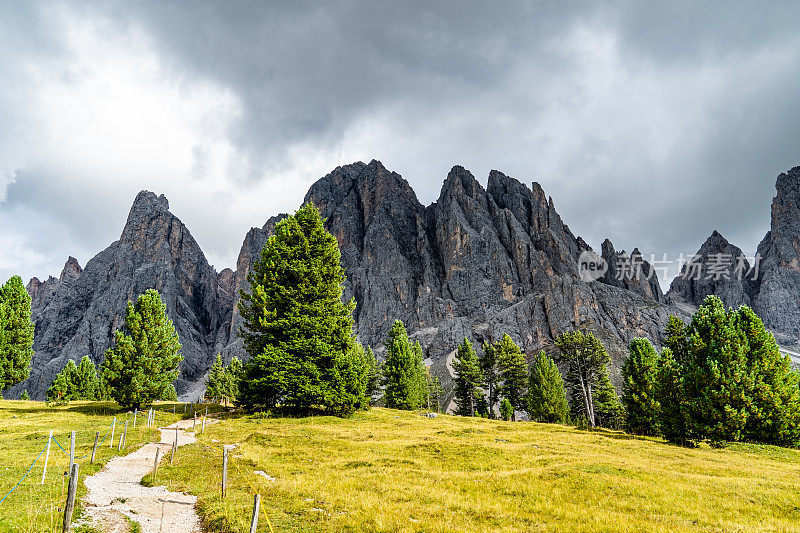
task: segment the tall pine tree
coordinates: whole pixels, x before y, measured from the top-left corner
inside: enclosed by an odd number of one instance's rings
[[[622,401],[624,405],[626,414],[626,428],[629,432],[642,435],[657,435],[659,431],[660,407],[657,390],[658,376],[658,354],[648,339],[636,338],[629,343],[629,355],[622,368],[623,384],[623,390]]]
[[[455,357],[452,364],[454,375],[454,392],[457,409],[457,414],[464,416],[475,416],[476,410],[476,398],[481,379],[481,373],[475,351],[469,340],[465,337],[459,346]]]
[[[178,365],[182,359],[179,338],[172,322],[166,315],[166,307],[157,291],[152,288],[137,298],[136,304],[128,302],[126,312],[124,329],[118,330],[115,336],[115,347],[107,349],[102,367],[102,375],[113,399],[124,407],[138,408],[157,399],[167,399],[175,396],[174,382],[178,375]]]
[[[33,353],[33,345],[34,327],[31,321],[31,300],[19,276],[12,276],[0,289],[0,391],[27,378],[30,370],[30,363]]]
[[[523,399],[525,394],[528,377],[527,367],[524,355],[508,334],[504,334],[500,342],[496,345],[501,384],[500,391],[503,397],[508,400],[514,410],[511,416],[511,420],[515,420],[515,411],[526,408]]]
[[[251,357],[245,366],[245,379],[241,381],[240,400],[247,407],[278,407],[283,411],[302,414],[320,410],[338,415],[347,415],[367,404],[364,365],[354,350],[353,319],[354,301],[342,302],[344,271],[336,238],[326,230],[318,210],[311,204],[305,204],[295,214],[279,222],[248,275],[250,290],[241,292],[240,309],[244,324],[240,331],[246,351]]]
[[[596,420],[595,421],[597,426],[615,429],[620,429],[624,424],[624,420],[625,414],[623,406],[617,394],[616,389],[611,381],[607,365],[603,365],[597,375],[597,385],[592,392]]]
[[[556,338],[555,343],[559,349],[558,362],[562,362],[568,367],[567,380],[572,392],[573,406],[581,405],[580,412],[585,414],[591,427],[595,427],[596,423],[594,402],[595,398],[594,390],[599,383],[600,376],[610,361],[610,357],[600,342],[590,333],[584,334],[578,330],[563,333]]]
[[[498,366],[498,355],[497,344],[486,342],[483,345],[483,352],[479,359],[479,365],[483,374],[483,383],[487,392],[486,400],[488,412],[488,418],[492,419],[495,418],[494,406],[498,403],[500,390],[500,372]]]
[[[386,342],[386,360],[383,366],[383,380],[385,387],[384,397],[386,407],[398,409],[414,410],[422,407],[426,400],[427,386],[421,350],[418,344],[412,346],[402,321],[396,319],[389,333],[389,337]]]
[[[551,358],[550,359],[542,350],[535,359],[530,368],[528,386],[528,392],[526,396],[527,411],[532,420],[540,422],[555,423],[564,423],[568,413],[568,408],[564,384],[558,368]]]

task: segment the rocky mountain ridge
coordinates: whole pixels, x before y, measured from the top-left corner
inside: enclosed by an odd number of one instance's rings
[[[539,184],[526,185],[498,171],[490,172],[486,189],[464,167],[456,166],[448,173],[436,202],[423,207],[406,180],[375,161],[340,166],[311,186],[304,200],[318,207],[339,244],[346,273],[345,298],[356,297],[355,329],[361,341],[381,355],[386,334],[394,319],[403,319],[412,337],[422,342],[433,372],[449,383],[449,363],[460,340],[466,337],[479,344],[507,333],[529,354],[553,349],[552,340],[559,332],[576,327],[594,332],[613,354],[612,377],[617,380],[628,340],[640,335],[658,343],[667,317],[695,304],[703,292],[719,293],[729,302],[752,301],[769,311],[777,299],[800,295],[800,283],[795,286],[797,238],[800,228],[797,197],[790,194],[798,171],[779,179],[778,196],[773,204],[773,231],[760,246],[772,259],[763,263],[765,278],[757,287],[722,284],[687,286],[673,284],[670,294],[664,296],[652,268],[636,249],[629,255],[615,250],[609,239],[602,244],[602,255],[610,268],[597,282],[583,282],[578,274],[578,255],[591,248],[568,228]],[[31,377],[6,392],[12,398],[26,390],[39,400],[67,359],[79,360],[85,354],[99,364],[122,320],[125,303],[150,287],[160,291],[183,344],[184,361],[176,388],[183,399],[196,399],[202,392],[202,380],[216,354],[245,357],[236,333],[242,322],[237,310],[239,289],[247,290],[247,273],[283,214],[269,218],[262,227],[250,229],[244,239],[236,267],[216,273],[185,226],[169,210],[167,199],[144,190],[137,196],[119,240],[90,260],[83,269],[70,257],[59,278],[32,279],[28,285],[36,330]],[[645,276],[618,276],[621,263],[639,261]],[[730,247],[717,233],[700,251],[707,255]],[[768,312],[769,326],[792,329]],[[798,217],[784,224],[784,217]]]

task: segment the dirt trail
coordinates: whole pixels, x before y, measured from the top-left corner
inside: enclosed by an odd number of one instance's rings
[[[140,524],[142,533],[198,533],[202,531],[199,519],[195,510],[196,496],[168,491],[164,486],[144,487],[140,483],[143,477],[152,472],[157,448],[161,448],[162,461],[167,457],[175,440],[176,431],[175,424],[160,429],[161,442],[146,444],[133,453],[110,460],[100,472],[86,478],[84,482],[89,489],[84,501],[86,512],[91,517],[93,526],[107,533],[122,533],[128,531],[128,523],[123,514]],[[182,430],[192,426],[193,420],[178,421],[178,447],[197,441],[193,436]]]

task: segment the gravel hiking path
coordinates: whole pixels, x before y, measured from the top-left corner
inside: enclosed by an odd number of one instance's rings
[[[84,499],[85,511],[90,518],[92,526],[106,533],[124,533],[130,530],[125,516],[139,523],[142,533],[199,533],[203,530],[195,510],[196,496],[168,491],[164,486],[148,487],[142,486],[139,481],[152,472],[157,448],[161,449],[161,460],[168,459],[176,433],[176,423],[160,429],[160,442],[147,444],[130,454],[112,459],[100,472],[86,478],[84,482],[89,491]],[[182,430],[192,426],[194,420],[182,420],[178,422],[178,447],[197,441],[194,436]]]

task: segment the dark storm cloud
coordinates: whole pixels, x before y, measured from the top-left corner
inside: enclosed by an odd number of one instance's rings
[[[158,75],[179,93],[204,83],[230,94],[238,109],[213,132],[230,144],[235,171],[214,167],[213,149],[193,141],[187,174],[213,179],[242,194],[255,185],[296,189],[269,205],[246,221],[216,229],[185,219],[206,251],[231,265],[247,225],[260,225],[270,214],[293,209],[310,181],[351,160],[377,158],[409,179],[423,203],[435,200],[446,172],[453,164],[463,164],[482,180],[495,167],[525,182],[540,181],[573,231],[597,246],[607,236],[620,248],[640,247],[644,253],[692,253],[715,228],[750,253],[768,228],[775,175],[800,162],[800,99],[800,40],[795,33],[799,4],[715,2],[694,3],[334,2],[151,2],[96,4],[77,2],[3,8],[4,29],[1,73],[8,74],[40,62],[76,54],[58,30],[59,13],[66,13],[104,35],[133,34],[159,62]],[[108,243],[108,233],[96,228],[71,194],[40,195],[57,177],[60,154],[28,153],[1,209],[7,212],[25,206],[72,229],[63,233],[75,248],[99,250]],[[35,127],[36,116],[13,99],[25,86],[0,87],[0,115]],[[124,193],[104,205],[99,218],[118,224],[135,186],[133,176]],[[187,182],[170,195],[203,196]],[[0,154],[6,155],[13,141],[0,132]],[[80,77],[82,72],[68,69],[62,75]],[[100,187],[99,200],[113,194]]]

